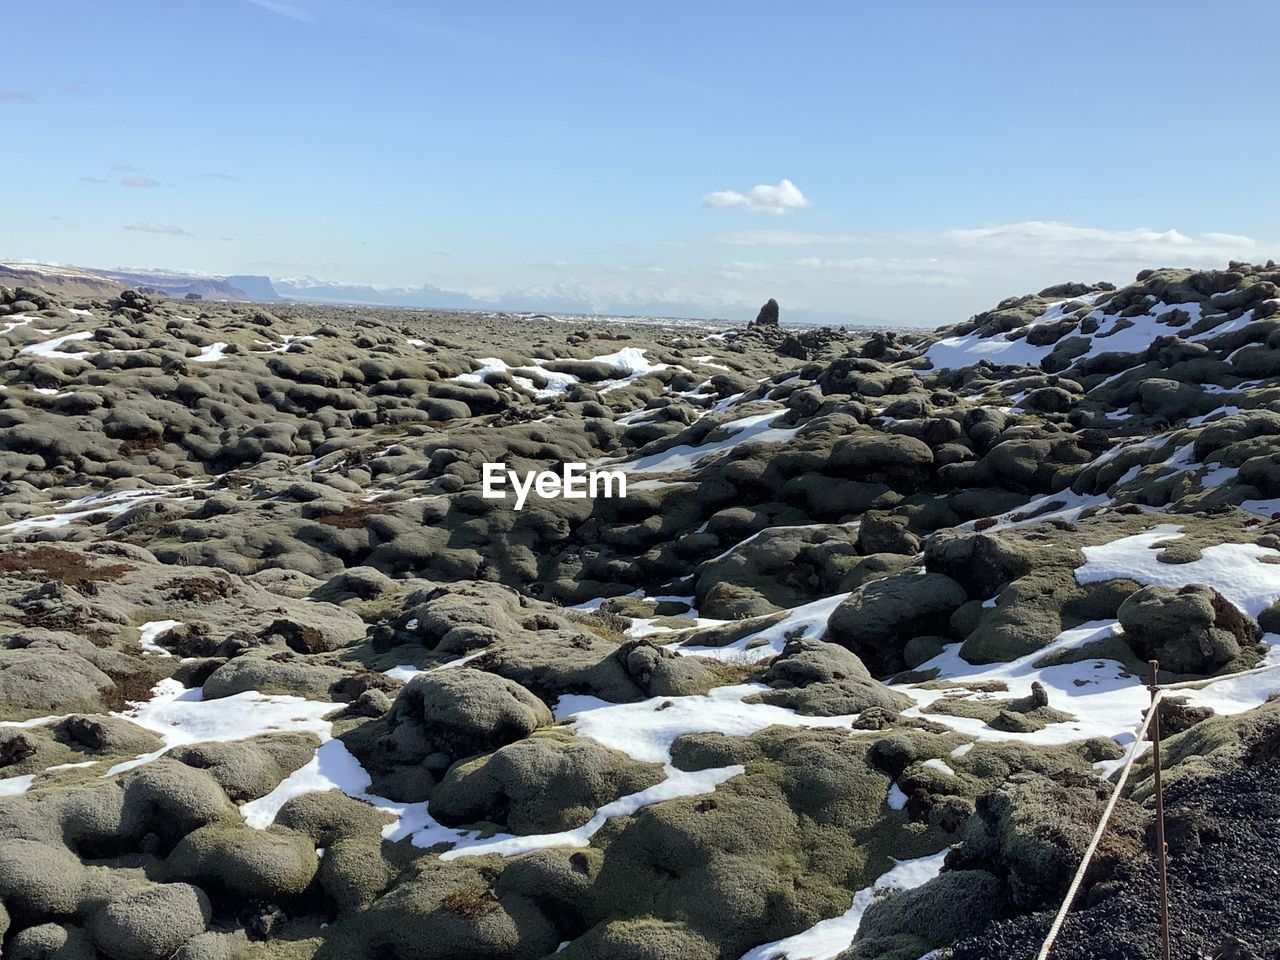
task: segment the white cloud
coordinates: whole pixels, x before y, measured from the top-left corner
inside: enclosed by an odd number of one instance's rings
[[[867,238],[849,234],[827,234],[807,233],[784,230],[766,230],[740,231],[723,235],[719,239],[721,243],[734,246],[799,246],[844,245],[863,241]]]
[[[1256,256],[1261,245],[1250,237],[1209,231],[1197,237],[1172,229],[1160,231],[1144,227],[1125,229],[1085,227],[1054,221],[1025,221],[983,228],[955,229],[944,232],[933,241],[967,256],[979,251],[990,251],[1021,260],[1047,260],[1081,264],[1104,263],[1141,264],[1147,266],[1222,266],[1229,259],[1245,259]]]
[[[885,286],[901,285],[906,286],[956,287],[968,286],[969,280],[951,265],[935,259],[921,259],[866,257],[839,259],[810,257],[797,260],[794,265],[807,269],[833,272],[845,279]]]
[[[746,194],[733,190],[724,190],[707,193],[702,200],[702,206],[712,208],[740,208],[755,212],[764,212],[782,214],[792,210],[808,206],[809,202],[791,180],[783,178],[777,185],[760,184],[753,187]]]
[[[159,186],[159,182],[151,177],[145,176],[128,176],[119,180],[120,184],[126,187],[135,188],[153,188]]]
[[[191,236],[188,232],[180,227],[173,225],[150,223],[134,223],[123,226],[128,231],[175,236]]]

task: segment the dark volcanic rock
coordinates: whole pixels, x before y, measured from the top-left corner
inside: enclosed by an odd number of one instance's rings
[[[761,308],[756,318],[750,325],[752,327],[776,327],[780,325],[779,306],[776,299],[770,298]]]

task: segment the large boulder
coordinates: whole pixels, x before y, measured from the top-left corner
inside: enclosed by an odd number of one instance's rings
[[[643,918],[627,920],[614,920],[599,924],[571,943],[563,953],[564,960],[593,960],[600,957],[607,957],[611,960],[714,960],[722,955],[711,941],[683,923]]]
[[[828,621],[827,638],[852,650],[875,676],[885,676],[906,668],[903,652],[907,641],[916,636],[946,634],[949,617],[967,598],[964,588],[950,577],[935,573],[919,574],[907,571],[867,583],[836,607]]]
[[[933,452],[925,442],[911,436],[873,432],[857,433],[840,441],[832,449],[831,466],[847,470],[857,480],[900,480],[920,477],[933,464]]]
[[[44,923],[21,930],[8,941],[5,952],[6,960],[99,960],[85,929],[73,924]]]
[[[859,713],[874,707],[896,712],[911,706],[911,700],[875,680],[859,658],[849,650],[836,644],[812,639],[791,640],[769,666],[764,679],[773,689],[760,698],[765,702],[790,708],[803,715],[835,716]]]
[[[79,752],[102,756],[121,755],[137,756],[158,749],[162,743],[159,737],[127,720],[107,715],[90,715],[74,714],[65,717],[51,725],[50,729],[56,740]]]
[[[173,876],[224,889],[232,895],[248,899],[270,899],[302,893],[310,885],[318,867],[318,860],[312,840],[304,834],[278,827],[258,830],[236,823],[214,823],[196,830],[186,836],[170,854],[167,863]]]
[[[1118,617],[1131,647],[1140,658],[1159,660],[1163,669],[1176,673],[1210,673],[1228,664],[1240,654],[1243,645],[1256,643],[1262,633],[1258,624],[1206,584],[1192,584],[1178,589],[1160,586],[1145,587],[1128,597],[1119,607]]]
[[[1016,773],[1000,786],[978,797],[974,814],[967,823],[963,842],[952,849],[945,862],[949,869],[984,869],[1003,880],[1006,900],[1021,912],[1056,907],[1064,895],[1112,791],[1110,783],[1084,774],[1062,773],[1049,778],[1035,772]],[[1105,843],[1099,847],[1089,879],[1094,883],[1114,875],[1122,866],[1143,854],[1145,816],[1137,804],[1123,798],[1115,809]]]
[[[195,768],[207,771],[233,801],[242,802],[259,798],[270,792],[287,776],[310,761],[320,741],[312,734],[284,734],[276,733],[233,742],[213,742],[179,746],[168,753],[169,757]]]
[[[85,880],[85,869],[78,858],[63,847],[21,839],[0,840],[0,899],[12,909],[25,915],[42,917],[71,915],[79,909]]]
[[[528,736],[535,730],[552,722],[552,715],[543,702],[518,683],[487,672],[463,667],[436,671],[414,678],[400,691],[387,715],[353,730],[346,738],[349,747],[373,774],[384,776],[378,786],[395,799],[411,801],[424,799],[447,768],[458,759],[484,753]]]
[[[969,595],[977,600],[992,597],[1000,586],[1026,573],[1030,568],[1030,563],[1015,548],[1011,541],[997,534],[948,529],[939,531],[927,538],[924,545],[925,567],[932,572],[944,574],[961,584]]]
[[[8,720],[73,711],[95,712],[101,708],[103,700],[115,691],[113,679],[84,658],[73,653],[48,649],[24,649],[0,650],[0,719]]]
[[[863,916],[853,947],[839,955],[837,960],[879,960],[892,956],[921,957],[934,948],[945,946],[963,937],[978,933],[991,920],[1000,914],[1002,906],[1002,890],[1000,882],[993,874],[980,870],[955,870],[946,872],[914,889],[893,892],[872,902]]]
[[[501,823],[517,834],[557,832],[587,823],[599,807],[621,796],[638,792],[665,779],[659,765],[638,763],[587,738],[540,735],[504,746],[488,756],[454,765],[432,795],[431,813],[443,822],[457,825],[485,821]]]
[[[108,902],[93,918],[89,929],[95,943],[111,960],[162,960],[171,956],[188,940],[204,930],[211,916],[211,907],[208,897],[197,887],[182,882],[157,885],[127,892]]]
[[[485,876],[466,864],[424,860],[414,868],[410,877],[376,901],[361,917],[357,930],[362,945],[373,945],[373,956],[401,958],[448,958],[452,960],[538,960],[555,952],[559,939],[556,929],[529,898],[494,890]],[[351,955],[336,951],[335,956]]]
[[[780,326],[780,310],[776,299],[770,298],[761,308],[756,318],[749,326],[753,328],[763,327],[774,328]]]

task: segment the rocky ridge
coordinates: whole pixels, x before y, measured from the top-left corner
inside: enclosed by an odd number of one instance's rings
[[[1032,954],[1036,924],[1060,900],[1147,701],[1140,670],[1158,656],[1169,680],[1205,678],[1280,662],[1280,268],[1234,264],[1226,271],[1154,270],[1122,288],[1068,284],[1014,299],[938,333],[793,331],[767,317],[745,330],[580,324],[313,307],[185,303],[134,293],[77,303],[54,291],[0,289],[0,938],[12,957],[590,958],[916,957],[955,944],[956,957]],[[1174,852],[1208,895],[1231,898],[1231,865],[1265,829],[1249,809],[1207,823],[1219,785],[1274,777],[1278,670],[1195,689],[1170,707],[1171,777],[1197,840]],[[1081,922],[1114,915],[1150,877],[1150,798],[1141,782],[1123,804],[1091,881]],[[620,500],[531,499],[523,511],[479,495],[482,463],[528,471],[575,461],[627,471],[630,495]],[[1235,928],[1237,956],[1275,956],[1275,928],[1253,910]],[[1139,956],[1150,932],[1133,923],[1119,933]]]

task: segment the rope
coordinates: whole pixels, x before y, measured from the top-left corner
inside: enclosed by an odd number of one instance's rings
[[[1280,669],[1280,663],[1255,667],[1225,675],[1161,685],[1161,690],[1196,689],[1225,680],[1254,675]]]
[[[1097,827],[1063,901],[1035,960],[1046,960],[1060,932],[1082,884],[1085,875],[1113,813],[1129,775],[1136,761],[1150,725],[1157,712],[1156,708],[1164,693],[1163,688],[1156,695],[1134,742],[1120,776],[1108,801]]]
[[[1101,818],[1063,901],[1035,960],[1046,960],[1062,928],[1082,884],[1088,868],[1104,833],[1143,744],[1159,703],[1169,690],[1200,688],[1226,680],[1269,672],[1280,668],[1280,664],[1271,664],[1206,679],[1186,681],[1161,686],[1153,699]]]

